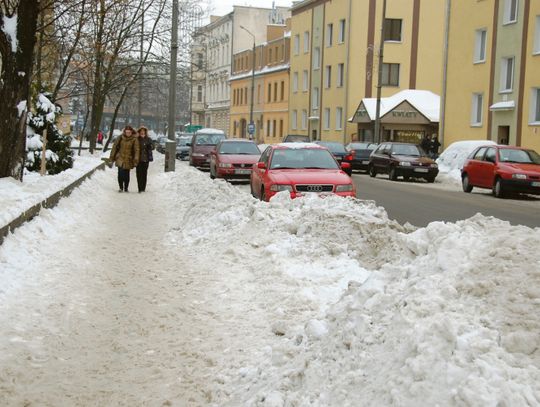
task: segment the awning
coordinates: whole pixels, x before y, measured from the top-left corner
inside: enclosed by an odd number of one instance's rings
[[[319,120],[319,116],[311,116],[307,118],[310,120]]]
[[[513,100],[509,101],[506,101],[498,102],[490,106],[489,110],[492,111],[505,111],[514,110],[515,106],[515,102]]]

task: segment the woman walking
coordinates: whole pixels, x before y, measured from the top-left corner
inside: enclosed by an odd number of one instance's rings
[[[138,165],[140,154],[140,146],[133,127],[128,125],[124,129],[122,133],[114,143],[110,155],[109,160],[114,161],[118,169],[118,176],[119,192],[128,192],[128,190],[130,179],[130,170]]]
[[[143,126],[138,129],[138,137],[139,147],[140,153],[139,162],[136,168],[136,173],[139,193],[141,192],[145,192],[147,181],[147,177],[149,165],[149,162],[153,161],[153,157],[152,150],[154,149],[152,140],[148,136],[148,129]]]

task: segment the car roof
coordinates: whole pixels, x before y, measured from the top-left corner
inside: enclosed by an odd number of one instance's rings
[[[321,149],[326,150],[326,148],[320,145],[314,143],[300,142],[294,142],[292,143],[281,143],[270,145],[273,149],[303,149],[307,148],[316,149]]]
[[[254,141],[252,140],[241,138],[228,138],[230,139],[225,139],[220,142],[222,143],[237,142],[254,143]]]

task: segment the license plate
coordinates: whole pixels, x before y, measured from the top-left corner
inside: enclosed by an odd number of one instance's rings
[[[532,182],[531,185],[533,187],[540,187],[540,182]]]
[[[369,161],[362,161],[362,164],[366,164],[365,165],[369,164]]]
[[[415,168],[414,171],[417,172],[424,173],[428,173],[428,169],[422,168]]]
[[[251,173],[251,170],[247,169],[249,170],[244,169],[242,170],[235,170],[235,174],[242,175],[247,175]]]

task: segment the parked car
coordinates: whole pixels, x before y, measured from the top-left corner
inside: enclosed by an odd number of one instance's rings
[[[252,171],[252,167],[259,159],[261,153],[255,142],[247,139],[225,139],[218,143],[215,150],[210,153],[210,178],[240,179],[249,179]]]
[[[500,198],[511,192],[540,195],[540,155],[533,150],[514,147],[495,145],[487,145],[476,148],[469,156],[465,162],[462,171],[462,183],[463,191],[469,193],[475,187],[492,189],[493,195]]]
[[[369,165],[369,159],[372,152],[377,149],[378,145],[379,144],[367,142],[352,142],[347,145],[346,148],[352,155],[351,164],[352,170],[368,171]]]
[[[425,152],[418,145],[409,143],[385,142],[380,145],[370,156],[368,171],[371,177],[375,177],[379,173],[385,173],[389,174],[389,178],[394,181],[401,175],[405,181],[410,178],[422,178],[431,183],[434,181],[438,173],[438,167],[434,160],[427,156]]]
[[[330,152],[324,147],[311,143],[302,144],[282,143],[267,147],[256,164],[254,164],[250,180],[251,193],[255,197],[267,202],[276,194],[281,191],[288,191],[293,199],[310,192],[322,194],[335,194],[341,196],[356,196],[355,188],[351,178],[342,170],[347,168],[351,165],[345,162],[340,166]]]
[[[189,161],[189,165],[201,168],[209,168],[210,164],[210,153],[220,141],[225,139],[226,137],[223,131],[209,128],[205,128],[197,131],[192,137],[190,142]]]
[[[165,144],[167,140],[167,137],[165,136],[159,136],[156,142],[156,150],[159,152],[164,154],[165,152]]]
[[[337,142],[319,141],[315,141],[314,143],[322,146],[327,148],[332,154],[340,165],[343,162],[347,162],[350,164],[352,160],[352,155],[345,148],[344,144]],[[352,175],[352,168],[350,167],[345,171],[348,175]]]
[[[192,136],[193,135],[182,135],[176,138],[176,158],[181,160],[185,160],[189,159],[189,154],[190,146],[189,146]]]
[[[307,143],[311,142],[310,137],[306,135],[294,135],[290,134],[286,136],[285,137],[283,140],[284,143],[293,142],[307,142]]]

